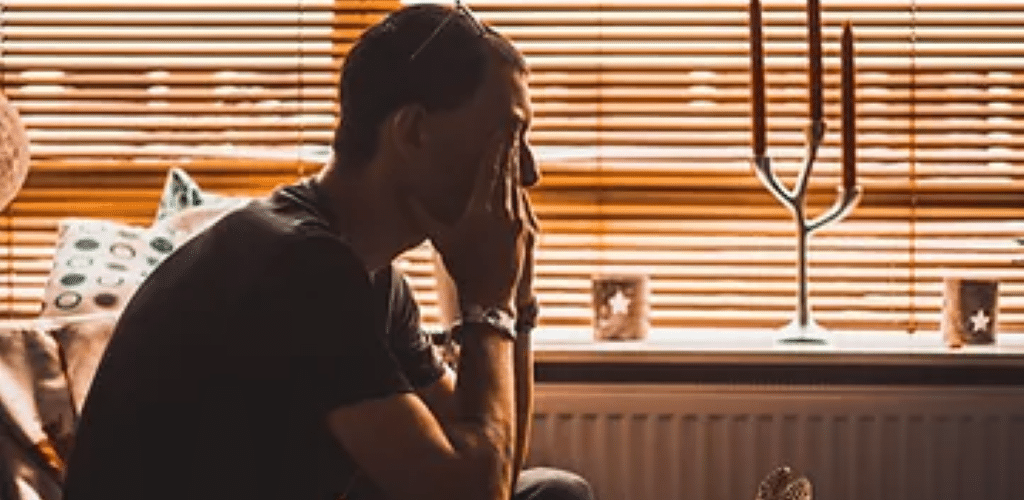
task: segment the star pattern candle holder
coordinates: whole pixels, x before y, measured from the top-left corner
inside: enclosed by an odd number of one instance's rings
[[[979,276],[946,276],[943,281],[943,302],[941,328],[945,341],[949,347],[960,347],[964,345],[982,345],[995,343],[998,318],[999,279]]]
[[[649,325],[648,282],[647,276],[642,274],[601,274],[593,277],[592,286],[594,338],[599,341],[617,341],[642,340],[647,337]]]

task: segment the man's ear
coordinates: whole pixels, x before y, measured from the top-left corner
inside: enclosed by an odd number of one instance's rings
[[[407,159],[415,159],[420,157],[427,139],[426,126],[426,110],[419,104],[409,104],[398,109],[391,115],[387,123],[390,140],[399,155]]]

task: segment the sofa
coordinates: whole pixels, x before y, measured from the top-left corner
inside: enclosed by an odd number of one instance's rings
[[[52,268],[43,295],[42,311],[36,319],[0,321],[0,500],[59,500],[65,464],[72,448],[77,420],[94,374],[121,311],[139,285],[159,263],[190,238],[226,214],[248,202],[247,198],[224,196],[202,190],[184,170],[175,167],[169,171],[152,225],[143,228],[109,220],[72,218],[60,221]]]

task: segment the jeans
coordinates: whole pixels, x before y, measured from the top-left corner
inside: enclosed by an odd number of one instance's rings
[[[523,470],[518,478],[512,500],[594,500],[593,492],[588,482],[580,476],[567,471],[543,467],[537,467]]]

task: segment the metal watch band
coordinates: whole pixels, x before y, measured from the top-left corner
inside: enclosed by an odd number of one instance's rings
[[[475,305],[467,305],[462,308],[462,315],[461,320],[456,323],[456,327],[466,324],[485,324],[494,327],[513,340],[517,339],[515,319],[505,310],[498,308]]]

